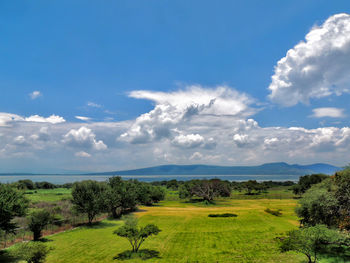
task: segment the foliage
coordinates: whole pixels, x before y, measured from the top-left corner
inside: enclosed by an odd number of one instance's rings
[[[334,226],[337,227],[339,223],[340,216],[339,211],[339,206],[338,201],[333,194],[332,189],[332,179],[326,179],[322,183],[315,185],[308,190],[299,201],[299,205],[296,209],[297,215],[301,218],[301,223],[307,225],[325,224],[330,227]]]
[[[46,257],[50,250],[46,245],[40,242],[26,242],[19,244],[16,248],[11,251],[11,254],[16,258],[18,258],[26,261],[29,263],[40,263],[45,262]]]
[[[344,170],[336,173],[334,177],[334,196],[337,201],[339,205],[339,213],[342,219],[340,223],[341,227],[350,230],[350,169],[346,169]]]
[[[104,203],[104,193],[106,189],[106,184],[97,182],[95,181],[87,180],[83,181],[74,183],[72,190],[72,202],[76,211],[82,213],[86,213],[88,217],[89,224],[91,224],[93,220],[97,215],[106,210]]]
[[[311,188],[311,186],[319,183],[329,177],[330,176],[328,176],[324,174],[313,174],[309,175],[301,176],[297,184],[293,186],[293,193],[297,195],[301,195],[305,193],[307,190]]]
[[[165,192],[164,191],[161,187],[152,185],[147,183],[136,181],[138,180],[129,180],[130,186],[128,190],[128,191],[132,191],[134,192],[136,196],[136,200],[137,204],[145,205],[149,206],[162,200],[164,200],[165,196]]]
[[[237,215],[232,213],[225,213],[221,214],[209,214],[208,217],[237,217]]]
[[[265,209],[264,211],[275,216],[281,216],[282,214],[281,209],[274,210],[269,208]]]
[[[254,192],[259,194],[260,193],[267,190],[267,187],[263,184],[258,183],[256,180],[250,180],[248,181],[243,183],[242,187],[243,187],[248,195],[253,194]]]
[[[345,170],[338,172],[333,176],[324,180],[320,183],[313,186],[303,195],[299,202],[300,206],[296,210],[296,212],[301,219],[301,223],[307,225],[324,224],[330,227],[338,227],[342,229],[350,229],[350,169],[345,169]]]
[[[329,229],[324,225],[314,225],[316,226],[302,228],[288,232],[287,237],[282,240],[280,248],[284,252],[292,250],[297,252],[302,253],[308,258],[309,263],[317,262],[318,253],[322,250],[323,247],[331,243],[339,243],[343,241],[344,237],[337,231]]]
[[[121,215],[127,211],[131,211],[135,209],[136,205],[136,194],[133,187],[132,188],[132,183],[127,181],[123,181],[120,177],[110,177],[108,183],[107,188],[105,194],[105,203],[109,212],[110,212],[113,218],[117,218]]]
[[[13,189],[8,185],[0,184],[0,229],[6,233],[14,233],[16,228],[16,224],[11,221],[17,216],[23,216],[26,212],[28,205],[28,199],[24,198],[23,194]]]
[[[179,197],[182,199],[187,198],[191,198],[195,196],[201,198],[205,201],[211,202],[215,198],[220,196],[223,197],[229,197],[231,194],[231,189],[230,184],[226,182],[219,179],[212,179],[210,180],[192,180],[185,183],[179,188]]]
[[[149,224],[144,227],[138,227],[137,224],[137,219],[133,217],[128,217],[125,222],[125,225],[117,229],[114,233],[121,237],[123,237],[127,238],[130,243],[132,247],[132,252],[138,252],[139,249],[142,243],[149,237],[153,235],[157,235],[161,231],[157,226],[153,224]]]
[[[41,238],[42,234],[42,230],[51,222],[52,218],[49,212],[50,211],[44,210],[33,211],[29,218],[29,220],[28,227],[31,232],[33,232],[33,239],[34,241],[38,241]]]

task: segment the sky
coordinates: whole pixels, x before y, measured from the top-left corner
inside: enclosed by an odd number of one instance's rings
[[[86,1],[0,1],[0,172],[68,172],[77,171],[92,172],[128,169],[169,164],[256,165],[268,162],[282,162],[305,164],[322,162],[342,166],[349,164],[350,148],[350,14],[350,1],[301,1],[222,1],[216,2],[203,0],[165,1]]]

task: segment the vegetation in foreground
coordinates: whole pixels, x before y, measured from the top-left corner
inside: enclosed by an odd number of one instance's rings
[[[309,262],[346,262],[346,256],[348,243],[348,206],[343,201],[348,200],[347,191],[350,180],[349,171],[344,171],[332,177],[313,175],[302,177],[298,184],[293,186],[287,182],[285,186],[279,183],[250,181],[237,184],[218,180],[193,180],[189,182],[172,182],[166,191],[167,200],[160,203],[155,207],[144,206],[136,215],[140,220],[141,227],[129,220],[124,224],[119,220],[106,220],[92,225],[92,221],[98,214],[108,212],[113,217],[135,210],[141,199],[144,205],[152,204],[164,198],[164,189],[159,188],[163,182],[150,184],[146,184],[130,181],[124,181],[117,177],[112,178],[106,183],[87,181],[73,185],[71,210],[86,214],[90,225],[80,227],[68,232],[46,237],[47,244],[40,242],[20,243],[7,250],[7,255],[14,255],[29,262],[44,262],[48,252],[47,262],[84,262],[88,261],[99,262],[109,262],[127,260],[134,262],[147,259],[151,262],[287,262],[301,262],[302,258],[301,253],[305,255]],[[30,214],[28,227],[33,232],[35,241],[39,239],[43,230],[52,218],[46,209],[34,209]],[[301,218],[301,228],[297,228],[298,222],[293,212],[296,200],[284,199],[291,195],[292,190],[301,197],[296,211]],[[128,239],[133,249],[128,251],[122,241],[122,237]],[[99,251],[100,257],[89,254],[82,245],[92,248],[94,253]],[[119,251],[107,251],[113,244],[124,250]],[[338,257],[331,254],[329,247],[336,248],[339,253]],[[85,238],[96,239],[101,243],[88,244]],[[8,259],[0,255],[1,260],[7,262],[16,261],[15,257]],[[141,244],[151,235],[158,235],[153,237],[140,249]],[[23,196],[14,191],[12,194],[20,201]],[[121,237],[110,241],[111,233]],[[280,200],[275,200],[276,192],[280,193]],[[179,201],[179,197],[187,197]],[[68,243],[69,247],[61,246]],[[56,248],[60,255],[55,254]],[[76,253],[81,250],[84,254]],[[182,238],[175,238],[180,234]],[[160,231],[159,227],[167,233]],[[80,255],[77,259],[75,254]],[[178,257],[183,254],[187,256]]]
[[[162,230],[158,235],[148,238],[140,250],[148,262],[281,262],[292,263],[301,261],[304,256],[294,253],[281,254],[275,236],[297,228],[298,222],[293,210],[296,204],[296,200],[243,200],[219,199],[216,205],[207,206],[178,201],[162,201],[156,206],[147,207],[143,206],[134,214],[139,220],[140,225],[154,224]],[[52,249],[47,257],[46,263],[81,262],[122,262],[121,259],[113,259],[120,254],[130,250],[130,245],[125,238],[119,237],[112,233],[125,223],[121,220],[105,220],[100,223],[89,226],[83,226],[66,232],[48,236],[46,244]],[[283,210],[283,216],[276,217],[265,212],[266,207]],[[218,214],[220,213],[232,213],[238,215],[237,217],[227,217],[209,218],[208,214]],[[125,262],[145,262],[142,258],[137,257]]]

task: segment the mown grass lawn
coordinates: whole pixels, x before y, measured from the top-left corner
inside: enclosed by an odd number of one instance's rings
[[[277,243],[273,238],[289,230],[297,227],[298,223],[293,211],[296,204],[296,200],[263,200],[224,200],[217,206],[208,206],[208,207],[175,201],[166,201],[155,207],[141,207],[139,212],[134,214],[140,219],[140,224],[154,223],[159,226],[162,231],[159,235],[149,238],[141,248],[159,251],[159,258],[152,258],[146,262],[287,262],[299,262],[303,260],[303,256],[292,253],[283,254],[279,252]],[[53,248],[48,257],[47,262],[51,263],[76,262],[121,262],[113,258],[123,251],[130,249],[128,241],[113,234],[115,229],[122,225],[122,221],[106,220],[95,226],[91,227],[81,227],[70,231],[49,236],[47,244]],[[209,218],[208,213],[227,213],[237,213],[237,218]],[[267,207],[275,209],[282,209],[283,216],[277,217],[263,212]],[[144,262],[140,259],[125,262]]]

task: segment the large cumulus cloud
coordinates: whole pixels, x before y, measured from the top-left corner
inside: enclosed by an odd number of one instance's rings
[[[230,116],[236,118],[243,118],[251,115],[257,110],[251,107],[254,101],[247,95],[226,86],[221,86],[214,88],[205,88],[198,86],[190,86],[183,90],[166,93],[167,92],[139,91],[134,91],[130,93],[130,97],[140,99],[145,99],[153,101],[156,104],[153,110],[138,117],[128,131],[121,135],[120,139],[126,141],[133,143],[144,143],[165,138],[173,138],[179,135],[179,131],[180,126],[193,120],[198,117],[204,119],[209,116],[215,116],[219,117],[226,116]]]
[[[329,17],[321,26],[314,26],[306,36],[304,41],[302,41],[287,52],[286,56],[276,63],[275,72],[272,77],[272,81],[269,87],[270,93],[269,98],[275,102],[285,106],[292,106],[298,103],[308,103],[311,98],[320,98],[334,94],[338,95],[350,92],[350,15],[343,13]]]

